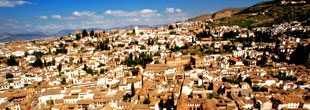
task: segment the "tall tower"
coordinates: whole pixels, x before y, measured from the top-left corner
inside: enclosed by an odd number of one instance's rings
[[[139,29],[137,25],[136,25],[134,29],[135,29],[135,32],[137,36],[139,33]]]

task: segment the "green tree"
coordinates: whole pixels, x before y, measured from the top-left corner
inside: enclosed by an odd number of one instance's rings
[[[13,78],[15,76],[13,74],[9,73],[7,74],[6,75],[6,79]]]
[[[143,50],[146,49],[145,45],[143,45],[139,48]]]
[[[211,82],[208,87],[208,90],[213,90],[213,82]]]
[[[66,84],[66,80],[63,76],[63,80],[62,78],[61,84]]]
[[[248,77],[243,81],[246,82],[251,86],[252,84],[251,78],[249,77]]]
[[[145,98],[143,102],[143,104],[150,104],[150,99],[149,98]]]
[[[160,101],[158,105],[159,105],[160,109],[161,110],[164,108],[164,103],[162,99],[160,99]]]
[[[42,67],[43,65],[43,64],[40,58],[37,58],[33,64],[32,62],[32,66],[35,67]]]
[[[212,33],[211,35],[210,32],[209,32],[204,31],[196,35],[196,38],[198,38],[198,40],[202,40],[202,38],[206,38],[213,37]]]
[[[220,94],[213,93],[209,93],[211,94],[207,94],[207,98],[209,99],[216,98],[214,99],[219,99],[222,98],[218,95]]]
[[[76,40],[80,40],[81,37],[80,34],[76,34]]]
[[[237,32],[232,31],[228,32],[225,32],[223,35],[223,40],[233,39],[237,38],[235,37],[237,36],[241,33]]]
[[[173,30],[175,28],[171,25],[169,25],[168,29],[171,30]]]
[[[88,33],[86,29],[84,29],[82,33],[82,37],[84,37],[88,36]]]
[[[62,69],[62,64],[61,63],[57,66],[58,71],[59,73]]]
[[[90,36],[93,37],[95,34],[93,30],[90,32]]]
[[[131,87],[131,96],[132,98],[135,94],[134,82],[133,84],[132,82]]]
[[[80,63],[83,63],[83,60],[81,56],[80,59]]]
[[[12,66],[13,66],[17,65],[18,67],[18,62],[16,61],[14,56],[10,56],[9,60],[8,58],[7,61],[7,65]]]
[[[123,96],[123,99],[126,103],[130,97],[131,96],[127,93]]]

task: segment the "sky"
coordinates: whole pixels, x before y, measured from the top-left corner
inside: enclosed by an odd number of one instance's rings
[[[0,0],[0,33],[15,33],[38,32],[54,33],[66,29],[76,29],[95,28],[106,29],[115,27],[119,27],[131,25],[145,25],[154,26],[172,23],[178,21],[184,21],[190,18],[209,13],[215,12],[225,8],[230,8],[247,7],[266,0]]]

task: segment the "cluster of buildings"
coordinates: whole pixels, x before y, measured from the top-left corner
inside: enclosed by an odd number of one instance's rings
[[[66,37],[53,40],[45,40],[41,41],[0,43],[0,109],[26,110],[35,109],[70,110],[82,110],[86,109],[97,110],[101,109],[110,110],[126,109],[124,110],[142,110],[151,109],[158,110],[164,108],[182,110],[218,110],[259,109],[268,110],[275,109],[279,110],[294,109],[310,109],[310,95],[309,70],[305,66],[272,61],[280,57],[276,54],[263,49],[267,47],[276,49],[276,42],[253,42],[250,47],[246,47],[241,43],[228,40],[213,40],[213,38],[221,38],[225,32],[238,32],[237,38],[255,37],[255,31],[270,32],[275,35],[284,34],[280,38],[279,50],[286,53],[286,59],[290,60],[290,56],[295,50],[298,44],[308,45],[310,39],[295,36],[285,35],[284,32],[293,31],[310,32],[310,26],[302,26],[299,22],[285,23],[271,27],[264,27],[249,29],[236,26],[219,26],[210,28],[206,27],[207,22],[199,22],[181,22],[155,28],[139,28],[137,25],[134,29],[112,30],[108,32],[100,31],[94,31],[94,35],[81,36],[84,32],[79,31]],[[216,54],[202,54],[209,48],[222,50],[226,46],[232,47],[232,52]],[[199,40],[195,36],[202,31],[206,31],[212,35]],[[9,57],[13,55],[18,64],[14,66],[7,65]],[[263,63],[267,66],[257,66],[262,60],[264,55],[268,59]],[[40,60],[43,66],[35,67],[30,65]],[[146,57],[151,57],[151,61],[146,64],[142,60]],[[197,53],[193,53],[192,50],[201,50]],[[136,62],[132,65],[128,65],[128,62]],[[60,52],[60,48],[67,50]],[[82,37],[77,40],[77,36]]]

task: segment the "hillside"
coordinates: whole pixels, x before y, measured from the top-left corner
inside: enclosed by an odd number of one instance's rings
[[[310,5],[309,3],[303,4],[289,4],[283,5],[278,1],[269,1],[267,2],[263,2],[250,7],[244,9],[236,13],[229,17],[219,19],[212,23],[211,26],[229,25],[227,26],[237,25],[243,27],[256,27],[267,26],[271,26],[274,24],[279,24],[283,22],[296,21],[304,21],[310,18]]]
[[[210,19],[217,19],[225,17],[228,17],[237,13],[238,13],[244,9],[245,8],[226,8],[222,10],[215,13],[205,14],[204,15],[189,19],[188,21],[202,21]]]

